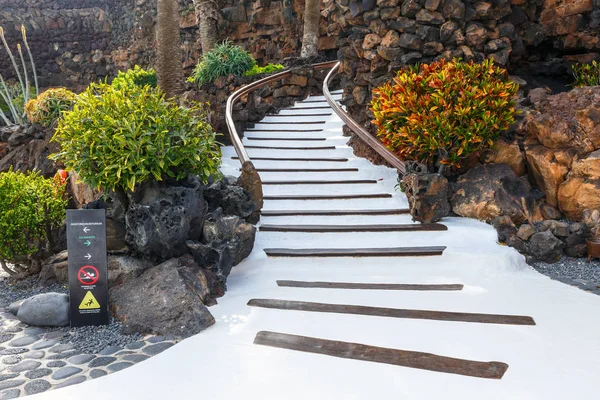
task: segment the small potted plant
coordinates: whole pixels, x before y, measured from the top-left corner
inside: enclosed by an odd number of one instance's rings
[[[590,236],[587,240],[588,259],[595,258],[600,258],[600,210],[589,210],[584,213],[584,220],[585,224],[589,227],[590,231]]]

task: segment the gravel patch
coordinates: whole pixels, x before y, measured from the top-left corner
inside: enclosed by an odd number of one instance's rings
[[[7,307],[10,303],[30,297],[37,294],[52,292],[67,293],[68,289],[66,285],[54,284],[39,287],[35,278],[36,277],[31,277],[15,282],[8,279],[0,279],[0,308]]]
[[[564,257],[556,263],[535,262],[530,265],[539,272],[551,278],[580,288],[598,295],[600,295],[600,260],[595,259],[590,261],[583,258],[578,258]]]
[[[59,340],[63,343],[72,345],[77,350],[83,353],[93,354],[97,354],[108,348],[114,349],[114,352],[124,348],[127,345],[142,340],[141,334],[127,335],[120,334],[122,324],[116,320],[112,320],[110,324],[106,326],[89,326],[70,329],[65,331],[65,336]]]

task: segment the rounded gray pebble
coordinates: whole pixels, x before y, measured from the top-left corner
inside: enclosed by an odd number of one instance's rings
[[[99,357],[93,360],[92,360],[88,366],[90,368],[105,366],[115,361],[117,359],[114,357]]]
[[[41,362],[33,360],[27,360],[20,362],[20,363],[9,368],[10,373],[11,372],[22,372],[27,371],[38,368],[41,364]]]
[[[57,345],[53,347],[48,350],[51,353],[61,353],[75,349],[74,348],[74,346],[70,344],[60,343],[62,344],[57,344]]]
[[[25,348],[8,348],[0,351],[0,355],[13,355],[25,353],[29,351],[29,349]]]
[[[13,365],[19,363],[22,359],[23,358],[19,355],[14,355],[10,356],[7,356],[2,359],[2,363],[8,365]]]
[[[48,360],[58,360],[67,359],[74,356],[81,354],[82,353],[77,350],[70,350],[62,353],[54,354],[47,357]]]
[[[43,334],[47,332],[47,329],[36,327],[31,326],[33,327],[24,328],[24,333],[27,335],[39,335]]]
[[[139,342],[134,342],[129,344],[125,346],[126,349],[135,350],[139,349],[145,346],[145,343],[143,342],[137,341]]]
[[[6,342],[13,339],[15,335],[11,334],[2,333],[1,335],[0,333],[0,343]]]
[[[142,354],[132,354],[134,355],[129,355],[124,357],[123,360],[131,362],[136,363],[143,361],[144,361],[150,357]]]
[[[25,359],[41,359],[44,357],[45,353],[44,351],[40,350],[36,351],[32,351],[28,353],[27,352],[24,356]]]
[[[65,333],[61,331],[57,330],[58,331],[54,331],[46,333],[44,336],[45,339],[60,339],[65,336]]]
[[[31,379],[37,379],[51,374],[52,370],[48,368],[39,368],[27,372],[25,375],[26,378]]]
[[[52,361],[47,363],[47,366],[51,368],[59,368],[64,366],[67,364],[63,361]]]
[[[24,329],[14,326],[10,327],[8,327],[3,329],[4,332],[9,333],[16,333],[24,331],[22,330]]]
[[[11,374],[4,374],[0,375],[0,382],[3,381],[10,379],[12,379],[18,377],[19,375],[18,373],[15,373]]]
[[[25,385],[24,390],[26,395],[30,395],[34,394],[41,393],[48,390],[51,386],[52,385],[48,382],[40,379],[41,380],[35,380],[30,382]]]
[[[25,380],[5,380],[7,381],[0,382],[0,390],[11,388],[22,385],[24,382],[25,384]]]
[[[133,354],[135,354],[135,352],[134,351],[130,351],[124,350],[126,351],[121,351],[115,354],[116,357],[125,356]]]
[[[143,349],[143,352],[150,355],[156,355],[173,346],[173,343],[167,342],[162,342],[160,343],[148,346]]]
[[[122,348],[117,346],[108,346],[99,353],[99,355],[111,355],[121,350],[122,350]]]
[[[89,362],[95,358],[96,358],[96,355],[84,354],[80,354],[82,355],[77,355],[70,358],[68,361],[69,362],[76,365],[84,364]]]
[[[52,375],[52,379],[59,380],[61,380],[72,376],[82,371],[82,369],[80,368],[68,366],[60,369],[57,371]]]
[[[48,348],[53,346],[57,344],[58,342],[55,340],[45,340],[37,343],[32,346],[32,350],[39,350]]]
[[[117,372],[127,368],[133,365],[132,363],[126,362],[117,362],[119,363],[115,363],[108,366],[107,369],[112,372]]]
[[[11,390],[7,390],[0,393],[0,400],[5,400],[12,399],[20,397],[20,389],[9,389]]]
[[[90,371],[89,376],[93,379],[94,379],[107,375],[107,372],[103,370],[98,369],[94,369]]]
[[[27,346],[36,342],[40,339],[36,336],[24,336],[19,338],[18,338],[8,343],[9,346],[14,347],[20,347]]]
[[[163,342],[167,339],[165,337],[161,336],[155,336],[153,337],[149,337],[151,338],[147,339],[147,342],[153,344],[161,342]]]
[[[72,385],[81,383],[87,380],[86,376],[80,375],[78,376],[72,377],[63,382],[59,384],[54,386],[54,388],[61,388]]]

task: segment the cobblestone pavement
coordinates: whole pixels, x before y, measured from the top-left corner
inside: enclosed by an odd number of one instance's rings
[[[174,345],[176,341],[156,336],[147,336],[122,346],[109,345],[94,355],[79,351],[73,343],[62,343],[68,333],[68,329],[46,329],[29,326],[19,321],[9,312],[0,312],[0,399],[10,399],[76,384],[122,370],[161,352]]]

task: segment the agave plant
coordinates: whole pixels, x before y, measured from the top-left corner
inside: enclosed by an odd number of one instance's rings
[[[6,125],[23,124],[27,122],[27,117],[24,111],[24,106],[29,101],[32,91],[28,74],[27,66],[21,45],[17,43],[17,52],[19,57],[20,65],[10,48],[6,40],[4,33],[4,29],[0,26],[0,38],[8,55],[14,69],[19,82],[16,87],[8,85],[3,76],[0,73],[0,98],[5,103],[8,110],[6,113],[0,108],[0,117]],[[35,96],[39,95],[39,91],[38,78],[32,54],[27,39],[26,29],[22,25],[21,32],[24,46],[29,58],[34,79],[35,91]]]

